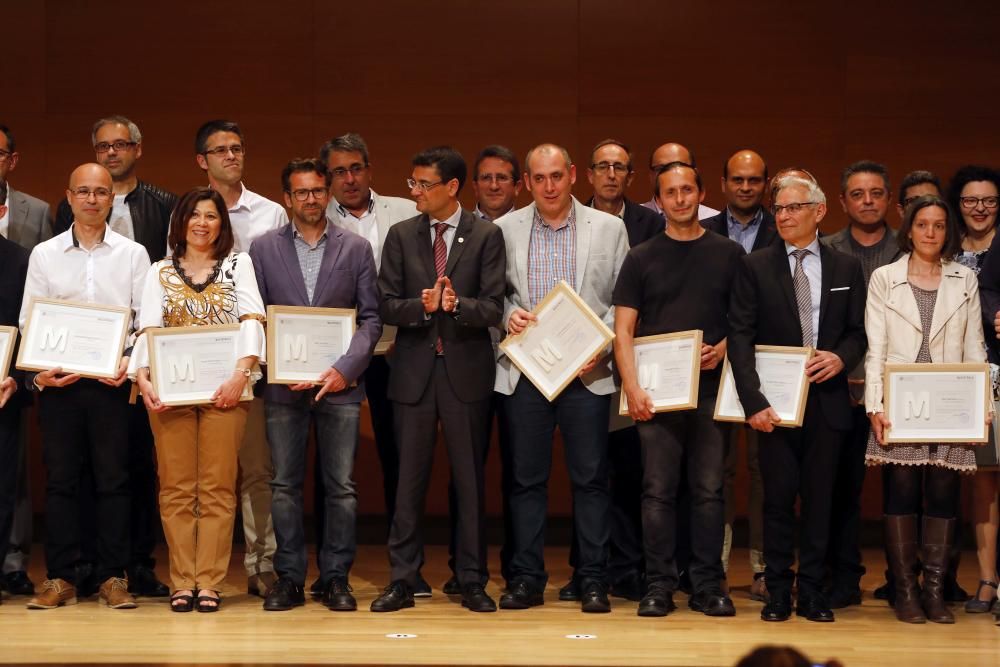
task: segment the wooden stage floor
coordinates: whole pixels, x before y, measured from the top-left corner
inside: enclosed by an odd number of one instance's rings
[[[871,590],[882,582],[883,558],[875,549],[865,552],[869,573],[864,582],[864,605],[837,612],[835,624],[814,624],[798,618],[776,625],[759,621],[760,604],[748,599],[750,577],[745,549],[734,552],[732,577],[737,617],[717,620],[687,610],[684,594],[675,596],[681,609],[664,619],[646,619],[635,616],[636,603],[613,598],[612,614],[584,615],[575,604],[557,601],[556,592],[568,576],[566,548],[549,548],[546,559],[553,573],[543,608],[478,615],[467,611],[437,590],[446,578],[446,551],[440,546],[428,547],[425,575],[435,589],[433,599],[417,601],[417,608],[389,614],[370,614],[367,607],[385,582],[388,570],[384,547],[364,546],[360,551],[352,581],[361,611],[337,614],[314,602],[288,612],[262,612],[259,599],[246,595],[240,554],[234,554],[223,608],[218,614],[170,614],[165,600],[142,599],[136,610],[109,610],[91,599],[71,607],[45,611],[27,611],[24,598],[5,597],[0,609],[0,663],[232,664],[553,665],[732,665],[753,646],[768,643],[793,644],[818,663],[835,656],[847,667],[894,664],[909,667],[951,665],[1000,665],[1000,632],[991,615],[968,615],[956,608],[957,624],[912,626],[897,622],[884,602],[871,599]],[[960,580],[971,591],[976,578],[973,553],[964,556]],[[42,578],[37,557],[32,573],[37,584]],[[499,581],[495,579],[488,590],[497,597]],[[498,562],[495,549],[491,554],[491,564]],[[162,557],[159,573],[166,574]]]

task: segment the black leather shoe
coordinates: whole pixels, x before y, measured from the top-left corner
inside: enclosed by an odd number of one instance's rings
[[[358,608],[356,600],[352,594],[353,589],[349,584],[346,578],[335,577],[331,579],[323,596],[323,602],[327,608],[333,611],[354,611]]]
[[[403,580],[392,581],[383,591],[381,595],[372,602],[370,609],[373,612],[391,612],[398,611],[404,608],[414,607],[414,595],[410,586]]]
[[[305,597],[303,587],[293,582],[290,578],[284,577],[279,577],[264,599],[263,608],[266,611],[285,611],[305,604]]]
[[[761,620],[769,622],[776,622],[787,621],[791,616],[792,611],[791,604],[791,596],[787,593],[777,594],[772,592],[770,596],[770,601],[761,609]]]
[[[416,582],[412,588],[412,596],[415,598],[428,598],[432,597],[432,589],[428,582],[423,577],[418,571]]]
[[[842,609],[854,605],[862,605],[862,591],[858,588],[838,588],[831,591],[829,595],[829,605],[831,609]]]
[[[310,585],[309,592],[312,597],[316,598],[320,598],[324,596],[328,586],[323,580],[322,577],[317,577],[317,579]]]
[[[8,573],[4,575],[3,587],[12,595],[25,596],[32,596],[35,592],[35,588],[33,583],[24,570],[16,570]]]
[[[729,596],[717,591],[702,591],[690,597],[688,603],[689,608],[697,612],[700,612],[708,616],[724,617],[735,616],[735,608]]]
[[[496,602],[486,593],[482,585],[477,583],[466,585],[462,590],[462,598],[461,602],[462,606],[474,612],[497,612]]]
[[[561,601],[568,601],[575,602],[580,600],[580,587],[579,582],[576,578],[572,578],[563,587],[559,589],[558,598]]]
[[[796,609],[796,615],[805,618],[810,621],[817,622],[832,622],[835,620],[834,613],[825,597],[817,595],[805,597],[800,595]]]
[[[640,600],[637,611],[637,615],[643,617],[662,617],[667,615],[677,609],[673,599],[672,593],[662,586],[657,584],[652,584],[648,588],[644,597]]]
[[[504,609],[513,610],[525,609],[536,606],[540,606],[544,604],[544,600],[542,592],[536,588],[528,581],[524,579],[517,579],[512,582],[507,591],[500,597],[500,608]]]
[[[170,594],[169,588],[157,578],[153,569],[142,565],[134,565],[128,569],[128,591],[136,596],[153,597],[168,597]]]
[[[462,595],[462,588],[455,576],[451,576],[445,583],[442,588],[442,591],[447,595]]]
[[[632,571],[613,583],[610,589],[610,594],[615,597],[623,598],[632,601],[640,601],[643,596],[643,591],[644,587],[641,575],[637,572]]]
[[[888,600],[893,596],[889,596],[892,588],[889,582],[887,582],[881,586],[880,586],[873,591],[873,598],[880,600]]]
[[[581,583],[581,608],[583,612],[590,613],[607,613],[611,611],[611,607],[606,584],[597,580],[587,580]]]

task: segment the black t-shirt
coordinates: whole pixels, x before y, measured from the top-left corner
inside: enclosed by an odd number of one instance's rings
[[[742,245],[713,232],[708,231],[694,241],[678,241],[662,234],[638,245],[629,252],[621,268],[613,294],[613,305],[629,307],[640,311],[636,336],[646,336],[695,329],[703,330],[703,343],[716,344],[729,335],[728,308],[730,291],[744,253]],[[699,396],[711,396],[717,394],[722,368],[721,362],[715,370],[702,372],[699,387]]]

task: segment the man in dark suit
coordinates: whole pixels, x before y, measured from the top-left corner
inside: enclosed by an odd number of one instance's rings
[[[325,213],[332,178],[325,163],[316,159],[296,159],[281,172],[285,203],[291,212],[291,223],[256,239],[249,248],[264,305],[277,305],[356,309],[357,328],[346,351],[321,374],[318,388],[310,381],[292,385],[268,384],[264,389],[266,426],[274,472],[272,482],[272,516],[277,544],[274,562],[279,578],[262,603],[265,610],[280,611],[303,605],[307,558],[303,518],[303,491],[310,424],[315,421],[317,464],[323,478],[324,536],[318,557],[325,605],[333,611],[354,611],[357,606],[347,579],[356,553],[356,523],[357,493],[352,475],[358,443],[360,404],[364,397],[363,376],[381,332],[378,310],[375,262],[366,239],[330,224]],[[272,348],[282,355],[281,340]]]
[[[482,455],[489,433],[488,415],[495,375],[494,355],[489,329],[499,325],[503,311],[506,259],[501,229],[462,209],[457,198],[468,172],[463,156],[450,147],[435,147],[414,155],[412,177],[407,181],[421,215],[392,226],[386,236],[379,279],[380,314],[384,322],[399,327],[387,394],[394,404],[400,469],[395,512],[389,536],[391,583],[372,604],[371,611],[394,611],[413,605],[413,590],[421,563],[420,521],[430,475],[439,421],[442,427],[459,504],[455,574],[462,589],[462,605],[476,612],[496,611],[496,605],[483,589],[488,579],[484,527],[484,484]]]
[[[0,369],[0,377],[4,378],[0,383],[0,537],[0,563],[5,559],[8,548],[7,537],[11,532],[17,492],[20,424],[22,409],[31,403],[31,394],[19,386],[23,380],[23,374],[14,369],[16,331],[5,334],[0,352],[0,364],[4,361],[4,352],[9,349],[12,354],[9,367]],[[28,264],[29,252],[12,241],[0,237],[0,326],[17,327]],[[4,201],[8,194],[6,182],[0,179],[0,202]],[[7,213],[6,206],[0,203],[0,219]]]
[[[829,535],[833,474],[841,447],[853,424],[845,369],[853,368],[861,359],[867,345],[864,331],[865,285],[860,261],[819,244],[817,228],[826,211],[825,196],[816,184],[793,176],[780,180],[774,208],[778,230],[783,242],[745,256],[732,293],[730,313],[731,330],[728,350],[738,394],[750,426],[760,432],[759,456],[764,486],[764,552],[770,600],[760,613],[764,621],[785,621],[791,616],[796,497],[801,497],[797,614],[813,621],[832,621],[835,617],[822,590],[824,563]],[[809,387],[802,427],[779,427],[780,419],[762,392],[756,367],[754,345],[812,346],[816,351],[806,366]]]

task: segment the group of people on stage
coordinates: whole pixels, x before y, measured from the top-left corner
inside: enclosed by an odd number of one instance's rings
[[[771,177],[762,155],[741,149],[725,162],[721,183],[724,211],[705,207],[706,188],[690,150],[673,142],[656,148],[649,162],[653,199],[641,205],[625,198],[636,166],[627,144],[609,138],[594,146],[586,171],[593,195],[585,204],[572,195],[578,171],[565,147],[541,143],[522,162],[505,146],[486,146],[471,166],[451,147],[439,146],[415,154],[407,183],[412,200],[376,194],[368,146],[355,132],[327,140],[315,158],[293,158],[281,172],[283,206],[251,191],[242,183],[248,142],[234,121],[210,120],[195,134],[195,158],[208,183],[177,197],[137,178],[143,136],[132,120],[114,115],[96,121],[91,135],[97,161],[75,168],[53,223],[47,204],[9,187],[19,156],[11,129],[0,127],[0,325],[23,325],[32,298],[52,298],[129,308],[132,332],[115,378],[91,379],[57,368],[35,373],[13,369],[0,386],[0,554],[5,556],[3,586],[33,609],[52,609],[95,594],[111,608],[134,608],[136,596],[168,596],[172,612],[217,612],[230,559],[237,502],[241,503],[248,588],[272,612],[305,604],[308,568],[303,501],[309,434],[314,433],[318,577],[308,591],[334,612],[357,609],[349,577],[356,551],[357,489],[353,475],[362,401],[368,400],[383,477],[391,573],[370,610],[391,613],[429,596],[420,526],[440,426],[450,462],[451,577],[442,588],[474,613],[498,610],[488,586],[484,469],[494,421],[498,424],[504,521],[502,610],[541,606],[548,578],[543,553],[554,432],[561,431],[573,501],[572,578],[557,594],[588,612],[609,612],[613,595],[638,602],[638,616],[667,616],[682,589],[690,609],[711,616],[735,615],[727,578],[741,440],[750,474],[751,597],[763,602],[762,620],[834,621],[834,610],[861,603],[860,498],[866,465],[882,466],[888,582],[875,595],[887,598],[901,621],[953,623],[949,602],[962,601],[970,614],[997,611],[998,464],[995,444],[889,444],[882,383],[885,363],[995,362],[1000,328],[1000,252],[994,253],[1000,174],[980,165],[959,168],[945,192],[935,174],[910,172],[894,192],[884,165],[862,160],[843,169],[839,200],[849,224],[833,235],[818,233],[829,208],[825,192],[806,168],[786,168]],[[616,337],[551,401],[497,345],[533,325],[535,309],[558,283],[566,282]],[[237,364],[206,405],[167,407],[150,380],[148,332],[154,328],[238,323]],[[269,305],[355,309],[357,327],[347,350],[315,383],[267,384],[265,314]],[[658,412],[639,382],[635,338],[694,329],[702,331],[697,409]],[[813,348],[806,370],[809,386],[801,427],[786,428],[764,394],[755,363],[756,344]],[[45,581],[37,589],[26,575],[31,519],[25,458],[25,407],[36,399],[46,472]],[[972,505],[981,583],[971,598],[957,582],[960,473],[974,473]],[[747,424],[717,422],[713,410],[727,356]],[[157,509],[169,549],[169,586],[157,580],[152,555]],[[470,178],[477,207],[464,210],[458,196]],[[886,223],[894,198],[902,221],[897,231]],[[618,393],[627,399],[629,419],[618,417]],[[515,209],[522,186],[533,201]],[[249,383],[257,397],[241,401]]]

